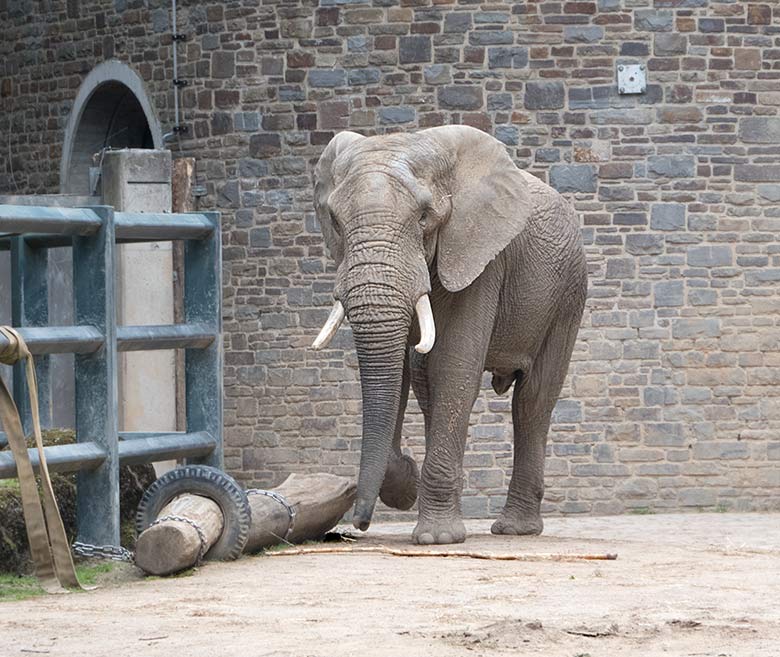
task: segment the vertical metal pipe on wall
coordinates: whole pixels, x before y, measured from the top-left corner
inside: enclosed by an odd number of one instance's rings
[[[167,142],[180,133],[179,90],[178,65],[178,47],[179,35],[177,29],[177,4],[176,0],[172,0],[171,8],[172,12],[172,23],[171,27],[173,70],[174,111],[174,125],[171,131],[163,135],[163,143]]]

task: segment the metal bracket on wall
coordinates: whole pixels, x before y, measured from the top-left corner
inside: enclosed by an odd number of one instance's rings
[[[645,64],[623,64],[618,66],[617,75],[618,90],[620,94],[641,94],[646,92],[647,80]]]

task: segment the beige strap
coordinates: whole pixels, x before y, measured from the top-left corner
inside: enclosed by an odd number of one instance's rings
[[[0,333],[8,340],[9,346],[0,349],[0,363],[13,364],[21,360],[26,360],[26,371],[35,440],[40,462],[39,471],[43,496],[43,508],[40,499],[33,469],[28,454],[18,410],[4,382],[0,378],[0,417],[16,462],[28,539],[36,574],[43,588],[50,593],[67,592],[62,587],[81,587],[76,575],[70,550],[50,479],[44,451],[40,426],[37,382],[33,359],[22,337],[12,327],[0,326]]]

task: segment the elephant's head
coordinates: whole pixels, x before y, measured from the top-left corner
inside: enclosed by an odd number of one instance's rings
[[[327,247],[337,266],[334,309],[313,346],[323,348],[331,339],[346,314],[352,326],[359,363],[363,401],[362,448],[354,525],[367,530],[388,462],[399,404],[404,358],[415,314],[420,335],[416,350],[427,353],[434,345],[435,327],[428,295],[434,270],[441,284],[452,293],[463,289],[476,279],[488,264],[521,231],[530,212],[531,202],[526,174],[516,168],[501,143],[485,133],[463,126],[450,126],[409,134],[395,134],[368,138],[351,132],[342,132],[333,139],[323,153],[315,171],[315,207]]]

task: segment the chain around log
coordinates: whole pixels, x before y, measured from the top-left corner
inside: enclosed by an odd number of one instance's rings
[[[248,489],[246,492],[247,496],[252,495],[262,495],[273,499],[281,504],[287,510],[289,517],[289,522],[288,527],[282,540],[289,543],[288,539],[292,533],[295,524],[296,512],[293,506],[288,502],[284,496],[274,491],[258,489]]]
[[[157,519],[148,526],[152,527],[166,521],[172,521],[183,522],[193,527],[196,531],[198,535],[200,543],[200,547],[196,563],[198,566],[203,560],[203,558],[208,550],[206,537],[201,527],[194,521],[187,517],[175,515],[167,515]]]

